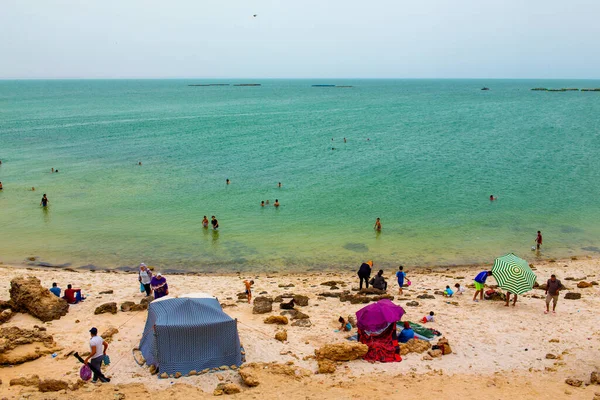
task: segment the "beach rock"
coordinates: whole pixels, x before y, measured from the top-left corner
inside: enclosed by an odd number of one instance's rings
[[[223,389],[224,393],[228,395],[233,394],[240,393],[241,390],[238,385],[237,385],[233,383],[226,383],[225,385],[224,383]]]
[[[24,329],[17,327],[9,327],[5,328],[0,328],[0,365],[15,365],[34,360],[59,350],[54,341],[52,336],[47,334],[45,331]]]
[[[119,331],[117,328],[113,327],[109,327],[108,329],[103,332],[100,336],[106,341],[109,343],[112,341],[113,336],[119,332]]]
[[[411,307],[415,307],[419,306],[419,302],[415,301],[409,301],[411,302],[407,302],[406,305],[407,306]]]
[[[554,339],[550,339],[549,342],[550,343],[558,343],[561,341],[558,339],[552,338]]]
[[[319,294],[318,295],[318,296],[328,298],[338,298],[343,294],[348,294],[351,292],[323,292]]]
[[[132,301],[127,301],[123,303],[122,303],[120,307],[120,308],[122,312],[126,312],[130,311],[132,307],[136,305],[136,303]]]
[[[288,318],[284,316],[270,316],[262,321],[266,324],[270,324],[287,325],[288,323]]]
[[[165,372],[162,373],[158,376],[162,379],[168,379],[169,377],[169,375]]]
[[[308,328],[312,326],[310,319],[301,319],[294,321],[291,325],[291,326],[298,327],[303,327]]]
[[[117,314],[117,303],[115,302],[110,302],[101,305],[95,309],[94,314],[97,315],[107,313]]]
[[[293,296],[294,302],[297,306],[308,306],[309,300],[310,299],[306,296],[302,295],[295,295]]]
[[[316,359],[326,359],[334,361],[349,361],[364,357],[364,356],[368,351],[368,346],[364,344],[355,342],[349,342],[345,343],[326,344],[320,348],[315,350]]]
[[[405,355],[409,353],[423,353],[431,348],[430,342],[423,340],[414,339],[410,339],[407,343],[399,343],[401,355]]]
[[[247,366],[242,366],[238,371],[239,374],[244,384],[250,387],[255,387],[259,385],[259,381],[255,374],[253,374],[251,369],[246,367]]]
[[[417,298],[420,299],[435,299],[435,296],[427,294],[421,294],[423,295],[418,295]]]
[[[332,280],[330,281],[326,281],[321,283],[320,285],[327,286],[336,286],[337,284],[341,284],[345,283],[342,281],[338,281]]]
[[[565,383],[571,386],[577,387],[581,387],[583,385],[583,381],[573,378],[567,378],[565,381]]]
[[[2,311],[7,309],[11,309],[11,305],[10,301],[0,300],[0,311]]]
[[[570,292],[565,294],[564,299],[575,300],[582,298],[580,293]]]
[[[433,358],[441,357],[442,355],[442,350],[438,349],[434,349],[436,350],[429,350],[427,354]]]
[[[278,287],[283,288],[295,287],[295,285],[291,283],[287,284],[279,284]]]
[[[334,373],[336,370],[336,365],[333,361],[325,359],[321,359],[319,360],[318,361],[318,373],[321,374]]]
[[[309,315],[297,310],[285,310],[280,313],[280,315],[289,315],[292,320],[303,319],[310,319]]]
[[[149,296],[147,296],[142,299],[141,300],[139,304],[148,306],[148,304],[152,302],[154,299],[155,298],[151,295]]]
[[[175,379],[179,379],[182,375],[180,372],[176,372],[174,376]]]
[[[379,289],[371,287],[372,288],[367,288],[361,289],[357,292],[360,294],[363,294],[368,295],[372,294],[377,295],[381,295],[386,294],[386,291]]]
[[[69,383],[61,380],[51,379],[46,379],[40,382],[39,381],[38,390],[41,392],[56,392],[61,390],[65,390],[69,389]]]
[[[197,375],[197,371],[195,370],[191,370],[188,374],[188,376],[193,376]]]
[[[4,323],[11,319],[13,315],[13,314],[12,310],[8,309],[1,311],[0,314],[0,324]]]
[[[107,291],[103,291],[99,292],[100,295],[107,294],[112,294],[115,292],[112,290],[105,290]]]
[[[577,283],[577,288],[586,288],[594,286],[590,283],[585,281],[581,281]]]
[[[556,359],[557,357],[557,356],[551,353],[547,353],[549,354],[546,354],[545,358],[548,359]]]
[[[271,297],[259,296],[254,299],[253,304],[253,314],[262,314],[267,313],[272,311],[272,306],[273,300]]]
[[[430,361],[434,359],[430,356],[431,355],[426,354],[422,356],[422,360],[426,361]]]
[[[40,379],[38,375],[30,375],[32,376],[12,379],[10,380],[9,385],[12,386],[18,385],[21,386],[33,386],[37,387],[40,383]]]
[[[594,372],[591,372],[590,381],[591,384],[600,385],[600,372],[596,371],[592,371]]]
[[[149,371],[151,375],[156,375],[154,374],[158,373],[158,368],[154,365],[150,365],[149,370]]]
[[[280,330],[282,331],[277,331],[275,334],[275,339],[281,342],[283,342],[287,340],[287,330]]]
[[[33,276],[23,277],[15,277],[11,282],[10,290],[11,306],[12,310],[16,312],[25,312],[45,322],[57,319],[67,314],[69,307],[67,302],[51,293],[48,289],[42,287],[39,279]]]

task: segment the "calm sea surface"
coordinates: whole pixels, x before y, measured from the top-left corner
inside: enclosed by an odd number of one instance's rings
[[[534,92],[530,87],[600,87],[600,81],[346,80],[267,80],[259,87],[214,86],[189,88],[188,84],[219,82],[196,80],[111,81],[0,81],[0,182],[0,261],[21,263],[30,255],[50,264],[92,265],[111,268],[137,265],[140,261],[160,268],[198,271],[279,270],[306,270],[324,267],[357,267],[362,261],[372,258],[377,266],[458,264],[490,261],[509,251],[533,261],[537,258],[531,250],[537,229],[544,234],[543,258],[600,253],[600,92]],[[202,216],[218,216],[219,232],[201,229]],[[316,88],[314,83],[348,85],[353,88]],[[281,207],[260,207],[260,200],[280,201]],[[372,229],[376,218],[380,216],[384,230],[379,235]],[[51,201],[47,211],[38,205],[44,192]],[[490,193],[499,199],[490,203]]]

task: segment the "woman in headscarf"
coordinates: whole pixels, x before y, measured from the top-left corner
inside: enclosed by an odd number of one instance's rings
[[[360,281],[359,289],[362,289],[363,281],[364,280],[367,289],[369,286],[369,280],[371,272],[371,269],[373,265],[373,261],[369,260],[361,265],[358,271],[358,274]]]
[[[157,273],[151,280],[150,286],[154,292],[154,298],[156,299],[160,298],[169,294],[168,289],[166,278],[163,277],[161,273]]]

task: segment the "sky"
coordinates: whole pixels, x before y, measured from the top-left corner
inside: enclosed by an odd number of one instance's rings
[[[225,0],[0,0],[0,79],[43,78],[496,78],[552,78],[589,79],[600,78],[600,45],[599,0]]]

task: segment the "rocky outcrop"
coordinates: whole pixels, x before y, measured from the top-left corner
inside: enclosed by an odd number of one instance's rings
[[[377,295],[382,295],[386,294],[386,291],[384,290],[379,289],[371,287],[372,288],[367,288],[361,289],[357,292],[360,294],[368,295],[372,294]]]
[[[322,359],[318,360],[318,374],[334,373],[336,370],[336,365],[333,361],[325,359]]]
[[[69,389],[69,383],[61,380],[51,379],[47,379],[39,382],[38,388],[40,392],[56,392],[61,390],[65,390]]]
[[[114,327],[110,327],[100,335],[103,339],[109,343],[112,341],[113,336],[119,332],[120,331],[116,328]]]
[[[272,297],[261,296],[254,298],[253,305],[253,314],[262,314],[267,313],[272,311],[272,305],[273,301]]]
[[[240,393],[241,390],[238,385],[237,385],[233,383],[219,383],[213,392],[213,396],[217,396],[225,394],[228,395],[233,394]]]
[[[308,306],[309,300],[309,299],[307,296],[303,295],[297,295],[297,294],[293,296],[293,297],[295,305],[300,306]]]
[[[288,318],[284,316],[270,316],[263,320],[265,324],[270,324],[287,325],[288,323]]]
[[[567,378],[565,381],[565,383],[571,386],[577,387],[581,387],[583,385],[583,381],[578,379],[572,378]]]
[[[25,312],[45,322],[57,319],[67,314],[69,307],[67,302],[51,293],[48,289],[42,287],[39,279],[33,276],[26,277],[16,277],[11,281],[10,294],[10,299],[11,308],[16,312]]]
[[[139,304],[148,306],[154,299],[155,298],[151,295],[149,296],[147,296],[142,299]]]
[[[52,336],[47,334],[45,331],[37,330],[22,329],[17,327],[9,327],[5,328],[0,328],[0,365],[14,365],[37,359],[41,357],[59,350],[54,341]]]
[[[566,299],[572,300],[576,300],[581,298],[581,294],[580,293],[570,292],[563,297]]]
[[[435,299],[435,296],[427,294],[421,294],[423,295],[418,295],[417,298],[420,299]]]
[[[285,310],[280,313],[280,315],[289,315],[292,320],[301,319],[310,319],[309,315],[297,310]]]
[[[412,307],[416,307],[419,306],[419,302],[415,301],[410,301],[406,303],[406,306]]]
[[[7,309],[0,312],[0,324],[7,322],[11,317],[12,319],[13,314],[12,310],[8,309]]]
[[[409,353],[422,353],[430,349],[432,345],[428,341],[415,339],[411,339],[406,343],[399,343],[400,351],[400,355],[405,355]]]
[[[123,303],[122,303],[120,307],[120,308],[122,312],[126,312],[133,311],[133,312],[146,310],[148,307],[148,303],[141,304],[137,304],[131,301],[127,301]],[[144,301],[144,299],[141,300]]]
[[[320,348],[315,350],[316,359],[327,359],[333,361],[349,361],[364,357],[368,351],[368,346],[361,343],[350,342],[346,343],[338,343],[325,345]]]
[[[95,309],[94,314],[97,315],[107,313],[117,314],[117,306],[116,302],[108,302],[110,303],[106,303],[99,306]]]
[[[32,375],[28,377],[23,377],[11,379],[9,383],[10,383],[10,386],[17,386],[15,385],[24,386],[33,386],[37,387],[40,383],[40,379],[38,375]]]
[[[578,288],[588,288],[593,286],[592,283],[591,283],[584,281],[579,281],[577,285]]]
[[[248,386],[253,387],[259,385],[261,380],[269,375],[282,375],[296,380],[300,380],[304,378],[312,375],[311,371],[305,369],[294,365],[280,364],[275,362],[271,363],[251,363],[242,365],[238,370],[243,382]]]
[[[303,327],[308,328],[312,326],[310,319],[298,319],[291,324],[291,326],[298,327]]]

